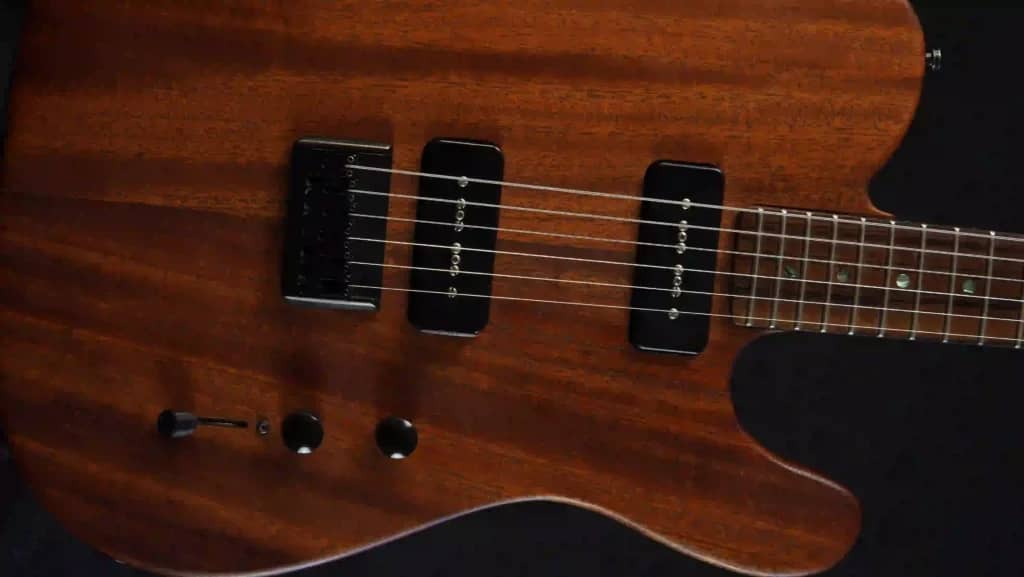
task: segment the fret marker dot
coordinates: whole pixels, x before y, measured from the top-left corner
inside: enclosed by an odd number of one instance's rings
[[[976,283],[974,279],[966,279],[962,284],[962,291],[966,294],[971,295],[975,294],[976,290]]]
[[[786,278],[793,279],[799,278],[800,274],[796,267],[792,265],[784,265],[784,273]]]
[[[845,270],[838,271],[836,276],[838,281],[844,283],[848,282],[850,278],[849,271]]]
[[[897,276],[896,283],[897,287],[903,289],[909,288],[911,283],[910,277],[906,273],[902,273]]]

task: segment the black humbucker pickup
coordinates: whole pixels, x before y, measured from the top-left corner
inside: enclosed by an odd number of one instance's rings
[[[380,299],[390,183],[390,173],[350,168],[356,165],[390,170],[392,162],[391,147],[387,145],[311,138],[305,138],[294,143],[291,161],[290,190],[288,200],[282,280],[283,297],[291,303],[351,310],[378,310]]]
[[[479,182],[475,180],[500,182],[503,177],[503,154],[497,146],[483,142],[446,139],[438,139],[428,143],[423,153],[412,264],[408,316],[411,323],[421,331],[457,336],[474,336],[484,329],[489,319],[490,301],[501,193],[501,185]]]
[[[630,342],[640,350],[695,355],[703,351],[708,343],[712,300],[719,235],[724,182],[722,172],[713,166],[663,161],[652,165],[646,172],[639,228],[629,333]],[[711,205],[717,208],[704,208],[696,205]]]

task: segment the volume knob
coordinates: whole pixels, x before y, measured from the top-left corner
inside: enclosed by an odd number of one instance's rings
[[[281,427],[281,434],[285,445],[291,450],[299,454],[310,454],[321,445],[324,435],[323,427],[319,417],[307,410],[290,414],[283,421]]]

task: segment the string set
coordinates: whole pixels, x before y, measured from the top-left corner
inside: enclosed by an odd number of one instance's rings
[[[663,309],[610,304],[521,297],[513,297],[494,295],[486,295],[467,293],[460,293],[459,298],[474,298],[565,306],[569,306],[659,313],[666,314],[673,311],[669,309]],[[352,284],[353,288],[445,296],[449,294],[445,291],[438,291],[397,287],[376,287],[368,285]],[[918,335],[929,335],[950,338],[976,339],[980,336],[940,331],[917,330],[913,332]],[[695,316],[717,318],[735,319],[735,315],[709,312],[681,310],[676,312],[683,316]],[[1020,338],[1004,337],[985,337],[985,341],[992,341],[1012,343],[1017,342],[1016,348],[1022,348],[1019,342]],[[879,330],[877,326],[849,325],[842,325],[852,331],[861,329],[874,332]],[[748,317],[743,318],[767,322],[773,320],[766,317]],[[899,332],[912,332],[905,329],[899,329]],[[820,332],[827,333],[826,326]]]
[[[501,186],[507,188],[520,189],[631,201],[664,204],[688,208],[698,208],[756,214],[761,218],[766,216],[799,219],[808,222],[807,236],[786,235],[784,224],[778,233],[707,226],[687,225],[691,229],[780,239],[780,252],[784,250],[786,240],[802,241],[809,244],[815,242],[856,246],[861,252],[865,248],[876,248],[888,251],[909,251],[920,254],[919,281],[921,285],[924,274],[939,274],[945,276],[965,276],[976,279],[1017,283],[1024,283],[1024,279],[993,276],[989,266],[989,275],[959,275],[954,269],[953,273],[929,270],[924,267],[924,256],[930,254],[950,256],[954,258],[976,258],[1024,264],[1024,259],[997,256],[993,255],[995,241],[1024,242],[1024,238],[1002,236],[993,232],[987,233],[929,228],[925,225],[913,226],[898,224],[894,221],[880,222],[865,219],[843,220],[838,215],[826,216],[816,215],[810,212],[793,212],[780,209],[749,208],[693,202],[687,199],[681,201],[540,185],[489,180],[405,170],[381,168],[350,164],[345,167],[350,171],[367,171],[414,177],[439,179],[457,182],[464,186],[470,183]],[[983,299],[987,303],[992,301],[1022,304],[1021,318],[1008,318],[983,315],[970,315],[865,306],[866,305],[772,298],[753,294],[734,294],[694,291],[680,288],[682,293],[750,299],[752,303],[759,300],[845,307],[856,310],[874,310],[911,313],[915,315],[933,315],[980,320],[983,324],[988,320],[1018,322],[1024,330],[1024,299],[1015,299],[992,297],[988,285],[985,296],[951,291],[945,292],[895,286],[864,285],[858,282],[832,282],[832,271],[837,267],[875,268],[891,271],[891,266],[877,265],[804,257],[751,253],[741,251],[687,246],[686,250],[728,254],[772,261],[793,261],[829,265],[829,281],[724,271],[716,271],[686,268],[686,273],[733,276],[784,282],[795,282],[828,285],[830,294],[833,286],[903,292],[917,294],[919,299],[922,294],[969,299]],[[979,238],[988,240],[993,250],[987,255],[928,249],[923,241],[921,248],[866,243],[842,240],[835,238],[814,238],[809,234],[812,221],[826,222],[835,227],[844,225],[881,227],[889,231],[904,230],[922,232],[922,240],[925,234],[939,234],[954,235],[958,238]],[[496,204],[443,198],[427,197],[352,188],[349,193],[471,206],[624,223],[678,227],[677,223],[514,205]],[[650,243],[583,235],[467,224],[462,225],[467,228],[638,246],[645,245],[674,250],[676,245]],[[498,300],[514,300],[549,304],[637,310],[664,313],[734,317],[734,315],[719,315],[671,309],[645,309],[623,305],[479,295],[459,293],[460,298],[490,298]],[[629,262],[463,247],[462,250],[478,251],[511,256],[569,261],[585,263],[674,270],[675,267]],[[673,289],[565,279],[467,271],[458,274],[471,274],[530,281],[557,282],[572,284],[625,289],[635,289],[672,292]],[[371,215],[354,212],[349,217],[406,222],[438,226],[451,226],[452,223],[388,216]],[[351,237],[353,241],[386,243],[449,250],[450,246],[388,240]],[[383,265],[379,263],[354,262],[350,264],[414,270],[418,267],[398,265]],[[979,338],[978,336],[914,330],[918,334],[931,334],[949,337]],[[426,291],[408,288],[383,287],[392,291],[449,294],[441,291]],[[775,322],[795,322],[791,320],[744,316],[748,320]],[[1020,348],[1023,334],[1016,338],[987,337],[987,340],[1017,341]],[[858,329],[877,331],[884,327],[853,326],[844,324],[852,331]],[[440,273],[449,269],[417,268]],[[826,318],[821,331],[828,329]]]
[[[772,209],[755,208],[641,197],[627,194],[613,193],[504,181],[500,181],[396,169],[390,169],[353,164],[347,164],[346,169],[461,182],[501,186],[505,188],[560,193],[637,202],[654,203],[681,206],[685,203],[689,207],[753,214],[759,214],[763,211],[774,216],[780,216],[785,212],[780,209],[774,213]],[[994,233],[982,233],[969,231],[929,229],[929,232],[936,232],[970,238],[990,239],[1024,243],[1024,237],[999,235]],[[867,220],[866,225],[891,229],[920,232],[920,226],[902,224],[891,221],[887,223]],[[813,214],[805,211],[802,217],[823,222],[832,223],[833,217]],[[565,215],[591,217],[600,215],[566,212]],[[479,206],[490,206],[503,209],[517,209],[512,206],[483,204]],[[651,221],[650,224],[675,226],[669,223]],[[724,232],[748,232],[724,229],[710,228]],[[635,219],[624,219],[625,222],[638,223],[645,222]],[[764,236],[784,236],[789,239],[795,237],[784,235],[770,235],[766,232]],[[844,224],[861,224],[861,222],[843,221]],[[1024,259],[1008,259],[1014,262],[1024,262]],[[879,248],[889,249],[884,245],[873,245]],[[936,252],[933,254],[954,254],[949,252]],[[431,200],[454,202],[441,198]],[[850,244],[860,245],[851,241]]]

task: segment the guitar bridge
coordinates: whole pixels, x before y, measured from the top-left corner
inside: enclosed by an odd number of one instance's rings
[[[349,310],[376,311],[379,307],[383,272],[390,178],[390,173],[348,168],[352,165],[388,169],[393,165],[390,145],[307,138],[296,141],[292,153],[290,188],[288,200],[282,280],[284,300],[297,304]]]

